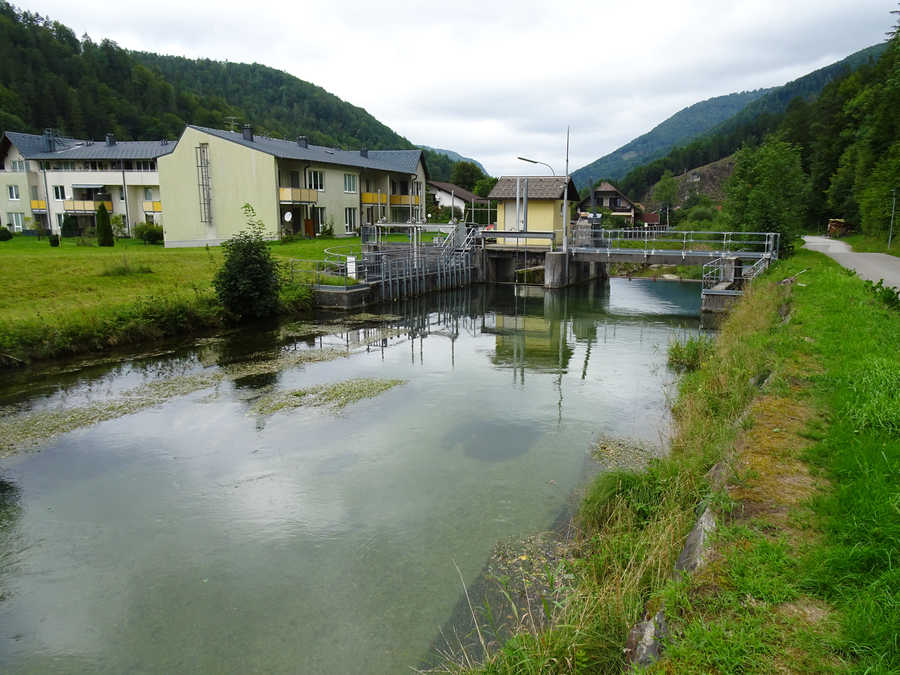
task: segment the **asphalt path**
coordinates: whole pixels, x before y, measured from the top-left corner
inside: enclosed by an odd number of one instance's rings
[[[900,289],[900,258],[882,253],[868,253],[854,252],[849,245],[841,241],[819,236],[804,236],[805,245],[808,249],[821,252],[830,257],[843,266],[856,271],[859,277],[876,282],[883,279],[884,285]]]

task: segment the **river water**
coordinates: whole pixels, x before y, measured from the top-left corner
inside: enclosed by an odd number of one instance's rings
[[[119,401],[135,388],[197,376],[213,378],[180,395],[161,396],[161,402],[70,431],[0,461],[0,670],[7,672],[215,672],[394,673],[425,662],[462,595],[458,568],[468,585],[475,582],[497,542],[550,528],[583,480],[593,440],[606,435],[660,447],[668,424],[666,347],[673,339],[698,330],[700,292],[696,284],[616,280],[553,294],[530,286],[475,287],[387,308],[394,316],[379,324],[343,320],[327,335],[302,335],[310,328],[276,326],[231,333],[156,354],[2,376],[0,404],[8,414],[65,410]],[[299,407],[263,415],[253,404],[263,395],[353,378],[398,378],[404,384],[341,409]],[[319,362],[294,357],[324,350],[342,357]]]

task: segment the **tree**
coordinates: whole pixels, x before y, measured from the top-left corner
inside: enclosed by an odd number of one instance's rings
[[[61,228],[61,233],[62,237],[67,238],[75,237],[79,235],[77,220],[75,216],[69,213],[64,215]]]
[[[488,176],[484,176],[475,183],[473,192],[479,196],[487,199],[487,197],[498,181],[498,178]]]
[[[676,204],[678,197],[678,184],[670,170],[666,170],[653,189],[652,196],[654,201],[660,203],[661,207],[672,208]]]
[[[477,182],[486,176],[478,166],[471,162],[464,161],[455,163],[451,176],[451,182],[469,191],[473,191]]]
[[[279,310],[279,294],[281,282],[277,263],[263,237],[264,226],[249,203],[242,206],[247,222],[247,228],[222,244],[224,251],[224,263],[217,271],[213,281],[217,296],[229,314],[238,319],[259,318],[274,315]]]
[[[738,151],[734,170],[725,187],[726,197],[724,212],[727,224],[735,231],[775,232],[780,233],[782,247],[790,244],[804,229],[809,186],[809,181],[802,168],[800,149],[792,144],[770,137],[764,144],[756,148],[745,146]]]
[[[97,209],[96,216],[96,222],[97,240],[98,246],[105,247],[110,247],[114,246],[115,241],[110,222],[109,214],[104,204],[101,202]]]

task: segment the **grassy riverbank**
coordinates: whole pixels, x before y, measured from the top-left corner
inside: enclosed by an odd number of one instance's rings
[[[820,254],[802,251],[761,279],[728,318],[715,345],[701,358],[701,367],[683,378],[674,410],[676,426],[671,455],[642,473],[620,472],[601,476],[587,491],[578,521],[582,532],[562,568],[548,571],[557,587],[551,629],[523,631],[489,655],[483,672],[618,672],[623,664],[623,648],[630,626],[663,607],[671,630],[660,672],[875,670],[898,669],[898,578],[892,557],[900,547],[900,521],[897,511],[900,464],[900,357],[895,339],[900,335],[900,314],[883,306],[859,281]],[[689,580],[672,580],[672,569],[688,532],[705,505],[717,512],[719,528],[705,567]],[[724,488],[712,490],[708,470],[722,460],[727,468]],[[793,284],[776,285],[776,281],[807,269]]]
[[[900,236],[900,228],[899,226],[889,248],[887,242],[887,236],[881,237],[875,237],[864,234],[851,234],[839,239],[847,243],[857,252],[871,252],[884,253],[896,256],[900,256],[900,242],[898,242],[898,236]]]
[[[51,248],[46,239],[19,236],[0,244],[0,265],[4,278],[4,291],[0,298],[0,353],[6,365],[24,361],[102,350],[112,346],[146,342],[162,338],[194,333],[223,325],[223,314],[212,289],[211,281],[222,260],[222,251],[219,247],[174,249],[146,245],[132,240],[119,240],[113,248],[79,245],[75,239],[63,239],[58,248]],[[303,257],[309,259],[322,259],[325,247],[355,240],[316,239],[271,245],[277,258]]]

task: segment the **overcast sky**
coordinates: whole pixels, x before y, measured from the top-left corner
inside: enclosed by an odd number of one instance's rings
[[[566,125],[571,125],[570,170],[610,152],[694,102],[733,92],[779,85],[885,39],[897,3],[891,0],[779,0],[587,1],[581,2],[461,0],[451,3],[380,0],[258,1],[252,2],[157,0],[137,6],[100,0],[12,0],[18,6],[54,18],[97,41],[107,37],[126,48],[193,57],[266,64],[316,84],[358,106],[415,143],[451,149],[481,161],[491,174],[542,174],[547,170],[515,160],[519,154],[550,163],[558,173],[564,171]]]

